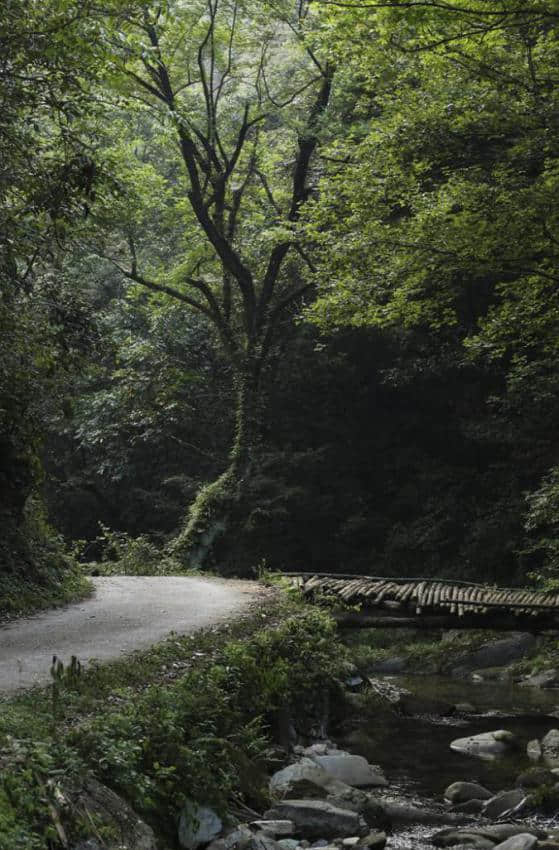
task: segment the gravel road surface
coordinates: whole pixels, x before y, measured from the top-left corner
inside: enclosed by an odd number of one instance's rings
[[[0,693],[12,693],[22,688],[50,683],[51,656],[55,655],[66,664],[74,654],[83,664],[92,659],[107,661],[149,646],[162,640],[172,631],[183,634],[223,622],[247,611],[250,604],[264,595],[264,589],[255,582],[185,577],[144,577],[120,576],[94,578],[95,593],[90,599],[69,606],[15,621],[0,626]]]

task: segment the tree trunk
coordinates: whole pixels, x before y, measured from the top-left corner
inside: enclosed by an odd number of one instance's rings
[[[220,565],[218,547],[222,550],[226,545],[226,540],[238,527],[244,494],[253,468],[259,436],[259,407],[260,401],[259,378],[259,365],[257,361],[248,361],[235,375],[236,394],[235,431],[227,469],[214,481],[202,487],[186,516],[184,528],[171,543],[169,549],[171,555],[177,558],[187,567],[202,569]]]

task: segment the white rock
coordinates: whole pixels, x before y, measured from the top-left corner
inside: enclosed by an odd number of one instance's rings
[[[312,756],[313,761],[335,779],[353,787],[384,786],[388,784],[386,779],[380,770],[372,766],[364,757],[341,751],[337,754],[319,755]]]
[[[559,767],[559,729],[551,729],[544,737],[541,741],[541,746],[543,758],[546,764],[551,767]]]
[[[527,755],[530,760],[535,761],[539,761],[542,756],[542,749],[540,741],[538,739],[534,739],[529,741],[527,745]]]
[[[512,733],[507,730],[494,730],[496,731],[487,732],[465,738],[457,739],[451,742],[450,748],[455,751],[485,759],[494,759],[511,751],[516,744],[516,738]]]
[[[338,781],[311,758],[302,758],[297,762],[286,767],[272,775],[269,786],[272,797],[279,798],[289,796],[299,798],[308,796],[319,797],[325,797],[329,794],[342,793],[347,790],[347,784]]]
[[[222,821],[212,809],[190,801],[182,809],[179,821],[178,837],[180,846],[186,850],[195,850],[200,846],[208,843],[220,833],[223,827]]]

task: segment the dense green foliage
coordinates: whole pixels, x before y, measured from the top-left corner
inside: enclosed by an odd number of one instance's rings
[[[60,0],[29,4],[10,0],[6,17],[7,60],[1,66],[3,160],[0,205],[3,227],[0,317],[1,469],[2,571],[39,577],[46,559],[24,528],[34,506],[46,498],[50,522],[92,560],[103,557],[100,527],[138,537],[156,573],[157,548],[165,549],[163,570],[208,567],[247,573],[259,565],[410,574],[454,574],[516,583],[534,575],[551,581],[557,569],[557,245],[557,73],[559,8],[555,0],[430,2],[264,3],[206,0],[189,3],[112,0],[99,6]]]

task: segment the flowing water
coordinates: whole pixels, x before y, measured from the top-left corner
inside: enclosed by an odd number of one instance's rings
[[[530,739],[543,737],[551,728],[559,727],[559,690],[544,690],[519,686],[509,682],[475,682],[436,676],[400,677],[383,677],[384,684],[409,691],[418,697],[450,704],[469,703],[475,710],[462,716],[427,715],[407,717],[396,714],[376,716],[374,711],[364,718],[361,726],[350,733],[342,743],[382,767],[390,783],[387,793],[399,795],[421,806],[427,801],[442,803],[445,787],[457,780],[477,781],[495,793],[513,787],[517,774],[533,765],[526,756],[526,745]],[[450,743],[454,739],[497,729],[507,729],[516,734],[520,743],[518,751],[505,758],[486,760],[457,753],[450,749]],[[428,839],[438,828],[417,826],[390,836],[389,847],[403,849],[432,847]]]

